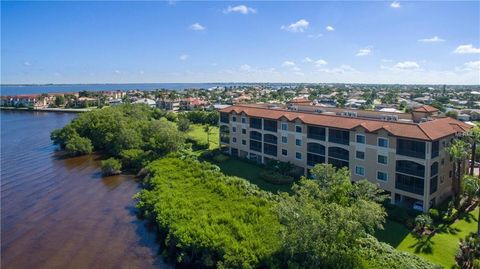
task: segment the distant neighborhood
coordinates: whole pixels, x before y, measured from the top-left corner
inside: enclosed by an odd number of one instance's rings
[[[258,103],[273,104],[298,103],[307,102],[319,107],[335,107],[378,111],[388,113],[398,113],[409,112],[414,108],[425,104],[433,106],[449,116],[456,118],[462,121],[475,121],[480,120],[480,86],[460,86],[434,85],[430,86],[396,85],[325,84],[273,86],[260,84],[256,86],[244,86],[214,87],[207,89],[186,89],[182,91],[162,89],[148,91],[138,90],[92,91],[35,94],[8,96],[1,96],[0,106],[5,107],[28,108],[34,109],[55,108],[98,108],[126,103],[142,104],[170,111],[206,110],[221,109],[229,105]]]

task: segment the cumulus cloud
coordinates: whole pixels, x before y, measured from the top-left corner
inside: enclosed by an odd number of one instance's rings
[[[295,62],[291,61],[285,61],[282,63],[282,67],[294,67],[296,66]]]
[[[335,31],[335,29],[331,26],[326,26],[325,30],[326,29],[328,31]]]
[[[319,33],[321,34],[310,34],[309,33],[308,38],[317,39],[323,36],[323,34]]]
[[[420,69],[420,65],[417,62],[413,61],[406,61],[402,62],[399,62],[393,66],[394,69],[401,70],[418,70]]]
[[[189,55],[185,54],[183,54],[179,56],[179,59],[183,61],[188,59],[189,57]]]
[[[251,13],[255,13],[257,12],[256,9],[249,7],[245,5],[238,5],[238,6],[231,7],[233,6],[228,6],[228,8],[223,11],[226,14],[232,13],[236,13],[245,14],[245,15]]]
[[[207,28],[201,25],[201,24],[197,22],[198,23],[195,23],[189,26],[191,27],[188,27],[192,30],[197,31],[202,31],[206,29]]]
[[[391,3],[390,6],[390,7],[395,8],[400,8],[401,6],[399,2],[395,1]]]
[[[315,65],[318,67],[323,66],[328,64],[327,61],[323,60],[324,59],[320,59],[316,61],[315,60]]]
[[[461,67],[457,67],[456,70],[459,71],[480,71],[480,61],[472,61],[464,63]]]
[[[445,40],[441,38],[437,37],[439,36],[435,36],[431,38],[420,39],[417,41],[421,42],[430,43],[440,42],[444,42]]]
[[[369,47],[361,49],[357,52],[356,56],[365,56],[370,55],[372,51],[371,48],[367,48]]]
[[[286,31],[293,32],[303,32],[309,27],[309,23],[308,21],[304,19],[303,19],[298,20],[298,21],[287,26],[283,25],[282,24],[281,29]]]
[[[453,52],[457,54],[473,54],[480,53],[480,48],[476,48],[471,44],[464,44],[466,45],[461,45],[456,48]]]
[[[340,66],[333,68],[323,68],[318,70],[321,72],[333,74],[338,74],[353,73],[358,72],[358,71],[349,65],[340,65]]]

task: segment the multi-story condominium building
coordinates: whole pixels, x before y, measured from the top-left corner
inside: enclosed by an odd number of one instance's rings
[[[451,118],[438,116],[438,110],[430,106],[423,106],[415,109],[410,113],[397,113],[389,115],[380,112],[337,108],[328,108],[304,104],[290,104],[286,107],[270,107],[263,105],[235,105],[220,110],[220,144],[225,151],[232,155],[264,163],[269,159],[287,162],[305,169],[305,174],[317,163],[329,163],[338,168],[348,166],[353,181],[366,179],[377,184],[390,194],[391,202],[411,207],[419,207],[425,210],[451,196],[452,192],[453,163],[448,153],[447,147],[454,137],[469,130],[472,126]]]

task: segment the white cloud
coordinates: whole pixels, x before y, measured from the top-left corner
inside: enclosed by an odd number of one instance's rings
[[[456,70],[459,71],[480,71],[480,61],[471,61],[463,64],[462,67],[457,67]]]
[[[244,14],[255,13],[257,12],[256,9],[254,9],[250,7],[243,5],[238,5],[238,6],[231,7],[233,6],[228,6],[228,8],[223,11],[225,14],[232,13],[237,13]]]
[[[114,71],[116,74],[120,74],[122,72],[120,70],[116,70]]]
[[[207,28],[201,25],[201,24],[197,22],[198,23],[195,23],[189,26],[191,27],[188,27],[192,30],[197,31],[202,31],[206,29]]]
[[[331,26],[326,26],[325,30],[326,29],[328,31],[335,31],[335,29]]]
[[[339,67],[331,68],[325,68],[319,69],[320,72],[332,74],[341,74],[350,73],[354,73],[359,72],[349,65],[340,65]]]
[[[246,64],[244,64],[240,66],[240,70],[243,71],[250,71],[252,69],[250,65]]]
[[[31,63],[28,61],[26,61],[22,64],[25,66],[31,66]]]
[[[390,7],[395,8],[400,8],[401,6],[399,2],[395,1],[391,3],[390,6]]]
[[[183,54],[179,56],[179,59],[183,61],[188,59],[189,57],[189,55],[185,54]]]
[[[357,52],[356,56],[365,56],[370,55],[372,51],[371,48],[367,48],[369,47],[362,49],[361,49]]]
[[[303,60],[303,62],[310,63],[314,61],[311,59],[312,58],[307,57],[306,56]]]
[[[393,66],[394,69],[401,70],[420,70],[420,67],[418,63],[413,61],[405,61],[403,62],[399,62]]]
[[[296,66],[295,62],[291,61],[285,61],[282,63],[282,67],[294,67]]]
[[[282,24],[281,29],[286,31],[293,32],[304,32],[309,26],[309,22],[304,19],[300,19],[300,20],[287,26],[283,25]]]
[[[480,53],[480,48],[476,48],[471,44],[464,44],[466,45],[461,45],[457,47],[454,51],[454,53],[459,54],[473,54]]]
[[[384,58],[380,60],[382,61],[380,62],[391,62],[394,60]]]
[[[437,42],[441,42],[445,41],[444,39],[437,37],[439,36],[435,36],[431,38],[420,39],[418,40],[419,42],[432,43]]]
[[[316,61],[315,60],[315,65],[318,67],[320,67],[328,64],[327,61],[323,60],[324,59],[320,59]]]

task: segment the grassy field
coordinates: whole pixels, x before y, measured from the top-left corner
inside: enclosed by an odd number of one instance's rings
[[[376,236],[379,240],[390,244],[399,250],[414,253],[432,262],[440,265],[446,268],[452,268],[455,263],[454,257],[458,249],[458,245],[459,239],[464,237],[471,232],[476,232],[477,226],[478,207],[476,210],[467,214],[462,214],[457,221],[452,224],[440,226],[439,230],[434,236],[420,238],[409,232],[405,226],[393,221],[386,221],[385,230],[377,232]]]
[[[202,142],[207,142],[207,134],[204,129],[204,125],[195,124],[190,125],[190,129],[187,133],[187,135],[196,140]],[[210,134],[210,148],[208,149],[214,149],[218,148],[219,144],[219,128],[215,126],[210,128],[212,128],[212,130]]]

